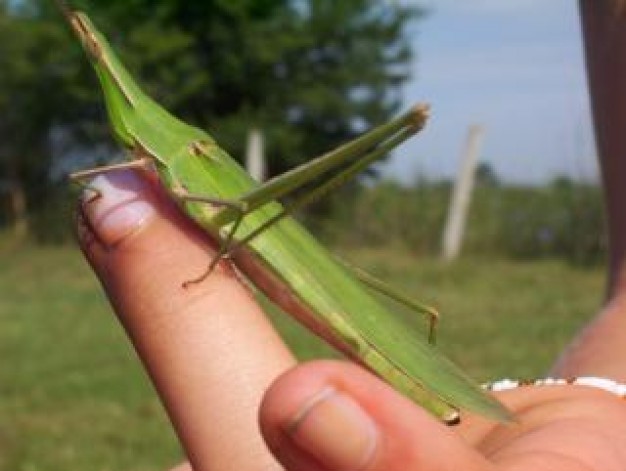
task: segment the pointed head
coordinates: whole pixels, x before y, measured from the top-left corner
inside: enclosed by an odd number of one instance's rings
[[[65,16],[72,29],[80,41],[90,61],[96,72],[104,92],[106,105],[115,136],[125,146],[132,147],[134,140],[127,126],[126,116],[132,113],[135,105],[144,95],[137,85],[113,52],[107,40],[95,27],[91,21],[84,13],[72,11],[66,7],[62,7]]]
[[[147,153],[154,159],[163,162],[181,149],[186,148],[190,142],[198,140],[212,140],[209,136],[198,129],[186,124],[172,115],[143,92],[116,56],[107,40],[95,27],[89,18],[84,13],[72,11],[62,6],[65,17],[82,44],[97,75],[103,91],[107,110],[115,137],[126,147],[134,151],[141,150]]]

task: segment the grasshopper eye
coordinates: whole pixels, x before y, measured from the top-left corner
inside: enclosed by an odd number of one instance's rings
[[[101,50],[99,45],[95,37],[90,33],[86,32],[81,38],[84,46],[88,53],[96,60],[100,60],[101,56]]]
[[[100,49],[98,44],[95,39],[90,34],[89,36],[85,38],[85,45],[88,50],[89,54],[90,54],[95,58],[99,59],[101,56]]]

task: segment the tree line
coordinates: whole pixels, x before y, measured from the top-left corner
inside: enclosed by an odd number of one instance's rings
[[[253,126],[264,132],[270,175],[278,174],[386,120],[399,109],[401,85],[408,79],[414,53],[409,35],[411,23],[423,14],[422,9],[397,2],[370,0],[212,0],[197,2],[173,0],[109,0],[105,2],[74,0],[71,7],[84,10],[112,42],[119,55],[145,89],[173,113],[208,130],[236,158],[243,155],[246,132]],[[97,81],[79,46],[51,0],[0,0],[0,225],[13,224],[18,232],[37,231],[38,226],[48,226],[57,201],[66,198],[64,175],[72,168],[94,166],[120,153],[110,138]],[[32,223],[39,216],[47,223]]]
[[[602,188],[597,184],[578,181],[562,176],[542,185],[503,184],[491,167],[483,164],[479,168],[475,189],[473,193],[462,250],[464,256],[488,255],[523,260],[543,258],[561,258],[577,266],[587,266],[606,262],[608,237],[605,217]],[[366,247],[370,248],[396,246],[420,256],[440,256],[442,248],[442,234],[449,206],[453,181],[420,179],[410,186],[404,186],[392,181],[381,181],[367,188],[359,188],[350,198],[333,200],[331,211],[322,217],[315,217],[312,221],[318,234],[331,246]]]

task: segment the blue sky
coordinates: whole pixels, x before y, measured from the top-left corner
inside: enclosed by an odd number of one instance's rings
[[[489,162],[504,181],[541,183],[561,174],[580,179],[597,179],[597,173],[576,0],[424,0],[420,3],[429,8],[429,15],[417,23],[413,34],[417,55],[413,70],[413,79],[404,90],[405,108],[413,103],[426,101],[432,105],[432,118],[422,135],[404,144],[382,168],[384,173],[409,183],[421,175],[433,178],[454,176],[469,124],[482,124],[486,130],[481,160]]]

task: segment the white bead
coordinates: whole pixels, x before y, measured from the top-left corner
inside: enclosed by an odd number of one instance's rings
[[[598,388],[612,393],[621,397],[626,397],[626,384],[621,384],[607,378],[585,376],[587,377],[577,377],[572,380],[568,380],[560,378],[542,378],[538,379],[533,382],[522,382],[515,380],[507,379],[503,379],[483,385],[483,388],[496,392],[506,391],[526,386],[564,386],[570,384]]]

